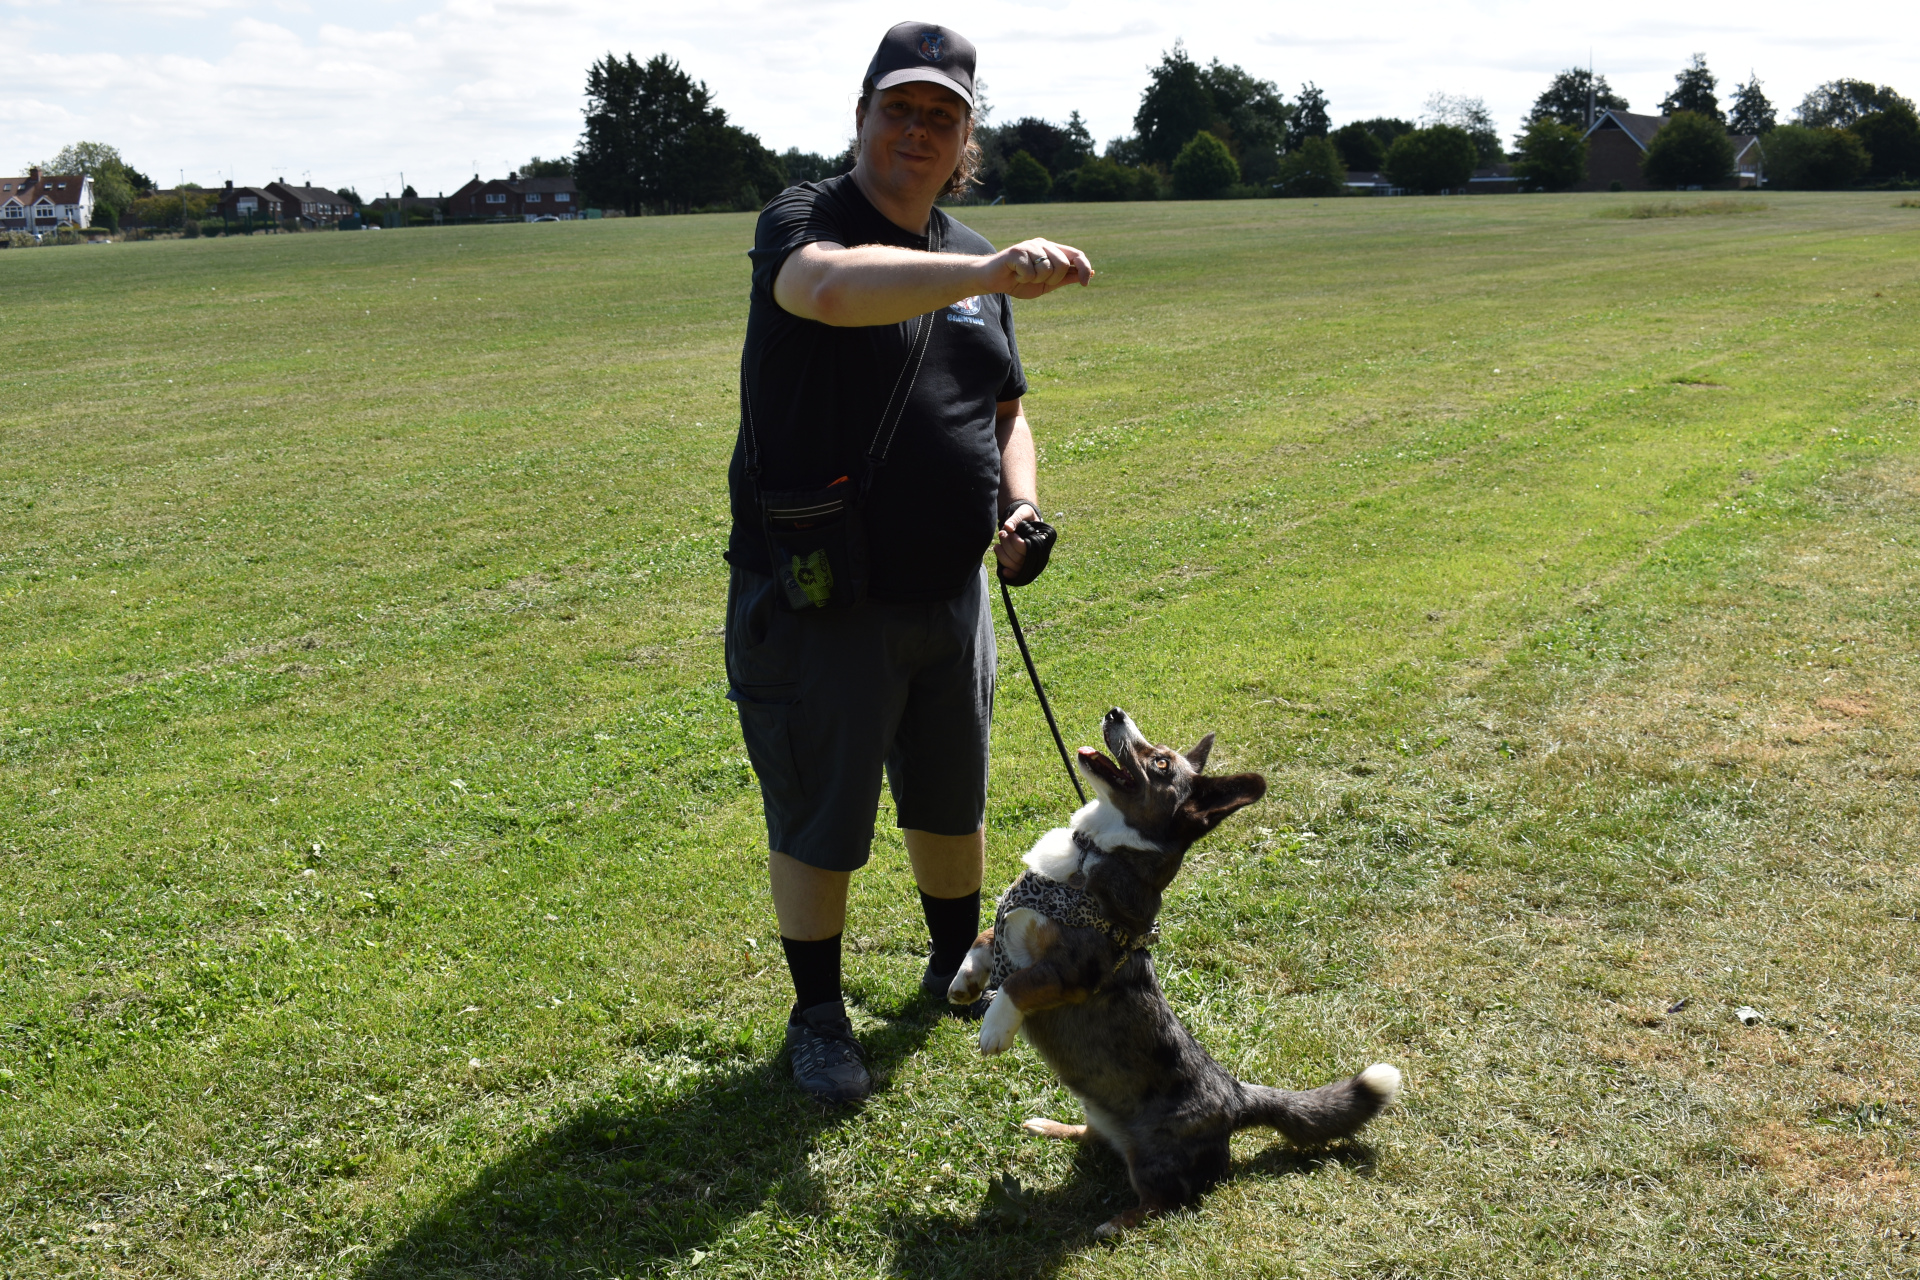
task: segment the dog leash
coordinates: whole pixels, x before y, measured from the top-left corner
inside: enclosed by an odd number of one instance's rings
[[[1066,749],[1018,619],[1007,581],[1001,576],[1000,583],[1005,608],[1009,623],[1065,769],[1083,806],[1087,801],[1087,797]]]

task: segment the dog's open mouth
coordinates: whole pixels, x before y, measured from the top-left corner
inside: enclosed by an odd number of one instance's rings
[[[1132,775],[1111,760],[1095,747],[1082,746],[1077,753],[1081,767],[1091,775],[1112,788],[1124,791],[1131,791],[1136,784]]]

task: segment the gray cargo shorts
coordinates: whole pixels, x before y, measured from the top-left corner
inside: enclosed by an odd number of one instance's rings
[[[737,704],[749,757],[761,785],[770,848],[822,870],[853,871],[869,860],[883,767],[894,799],[899,826],[949,836],[970,834],[983,826],[996,653],[984,570],[952,600],[918,604],[864,602],[851,608],[792,613],[779,606],[776,580],[736,566],[731,569],[725,640],[729,698]]]

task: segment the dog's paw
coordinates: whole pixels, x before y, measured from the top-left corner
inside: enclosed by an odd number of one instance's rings
[[[977,950],[969,952],[949,986],[947,998],[951,1004],[970,1005],[983,994],[991,975],[991,962],[990,953],[983,956],[983,952]]]
[[[991,1056],[1001,1053],[1011,1046],[1023,1019],[1013,1001],[1003,993],[989,1005],[982,1022],[979,1044],[983,1055]]]

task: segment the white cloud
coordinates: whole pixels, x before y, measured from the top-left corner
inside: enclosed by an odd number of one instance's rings
[[[0,111],[14,154],[4,169],[83,137],[112,142],[155,178],[255,182],[302,173],[374,194],[398,188],[400,172],[423,191],[451,190],[476,169],[493,175],[532,156],[569,152],[579,135],[585,69],[600,55],[667,52],[709,85],[733,118],[775,148],[837,149],[847,137],[853,93],[875,43],[900,10],[862,0],[830,0],[801,7],[762,0],[724,0],[676,7],[611,0],[436,0],[378,5],[227,0],[108,0],[92,5],[15,7],[0,26],[9,52],[9,90]],[[997,119],[1036,114],[1059,120],[1078,108],[1101,141],[1128,131],[1148,67],[1180,36],[1196,58],[1234,61],[1292,93],[1310,79],[1328,94],[1336,122],[1386,113],[1412,119],[1434,90],[1481,97],[1509,133],[1550,75],[1588,57],[1637,108],[1652,110],[1694,50],[1705,51],[1726,95],[1754,68],[1784,111],[1818,81],[1848,74],[1920,93],[1920,22],[1904,7],[1810,36],[1804,6],[1710,0],[1683,10],[1645,0],[1575,10],[1502,0],[1469,4],[1384,3],[1285,10],[1243,3],[1182,8],[1136,0],[977,0],[960,12],[922,11],[974,38]]]

